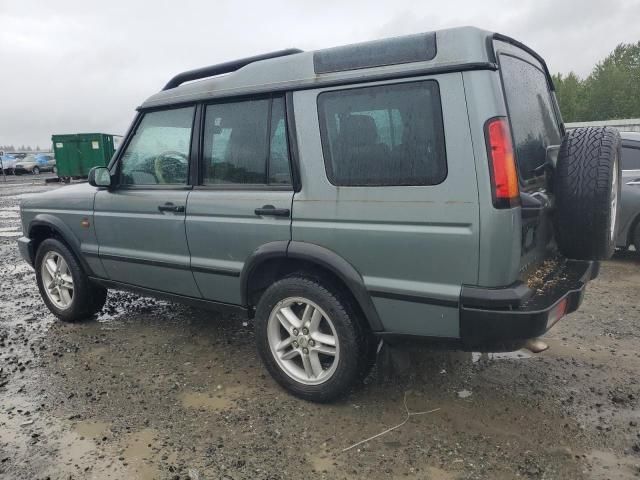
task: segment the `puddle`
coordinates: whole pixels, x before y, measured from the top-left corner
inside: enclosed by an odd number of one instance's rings
[[[585,456],[591,467],[587,473],[586,478],[597,480],[608,480],[612,478],[623,480],[629,480],[638,478],[636,474],[637,468],[635,459],[631,457],[625,457],[619,458],[614,453],[606,451],[593,451]],[[613,472],[615,472],[616,477],[612,477]]]
[[[73,429],[69,430],[56,416],[42,414],[29,399],[17,396],[9,397],[5,396],[2,401],[0,412],[0,441],[5,453],[12,452],[7,463],[3,463],[3,467],[9,469],[7,478],[134,478],[120,465],[111,461],[107,455],[100,457],[101,452],[94,440],[83,434],[80,430],[91,432],[97,429],[97,423],[86,422],[77,430]],[[31,412],[29,416],[19,413],[27,410]],[[34,476],[32,472],[40,472]]]
[[[110,424],[104,422],[94,421],[84,421],[78,423],[73,427],[76,432],[80,435],[84,437],[93,438],[102,437],[108,430]]]
[[[23,235],[20,227],[18,226],[13,226],[15,227],[0,227],[0,237],[10,237]]]
[[[19,213],[17,210],[9,209],[4,209],[0,210],[0,218],[16,219],[19,218]]]
[[[534,355],[530,352],[525,350],[520,350],[512,352],[500,352],[492,353],[476,352],[472,352],[472,363],[477,363],[481,360],[514,360],[527,359],[532,357]]]
[[[31,184],[27,184],[27,186],[34,187],[34,191],[28,193],[24,193],[20,194],[7,196],[6,198],[14,200],[18,200],[31,197],[43,191],[49,190],[50,189],[46,186],[42,185],[35,184],[37,183],[33,183]]]
[[[156,432],[151,429],[146,429],[131,434],[126,442],[123,454],[124,460],[128,465],[130,470],[128,478],[139,480],[152,480],[160,477],[161,473],[158,469],[149,464],[153,456],[152,446],[155,442]]]
[[[187,408],[192,408],[218,411],[234,407],[234,401],[247,393],[246,387],[226,387],[218,390],[203,392],[189,392],[181,395],[182,405]]]

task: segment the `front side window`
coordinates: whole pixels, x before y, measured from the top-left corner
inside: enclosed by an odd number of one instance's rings
[[[526,181],[541,175],[543,171],[540,167],[546,163],[546,147],[561,144],[561,133],[555,116],[550,93],[545,73],[535,66],[518,58],[502,54],[500,58],[500,66],[514,143],[519,174],[522,180]]]
[[[442,113],[438,86],[437,82],[431,80],[413,83],[395,84],[326,92],[319,94],[318,103],[322,141],[327,176],[334,185],[353,186],[432,185],[441,183],[447,175],[447,171]]]
[[[204,141],[204,166],[203,181],[204,185],[239,184],[263,185],[272,184],[291,184],[284,106],[284,100],[280,98],[270,99],[268,98],[210,105],[206,107]]]
[[[187,180],[192,127],[195,107],[183,108],[151,112],[145,114],[121,159],[121,184],[128,185],[177,185],[186,184]]]

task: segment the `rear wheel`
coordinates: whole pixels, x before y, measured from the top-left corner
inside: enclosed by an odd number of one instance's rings
[[[35,167],[32,169],[32,173],[35,175],[37,175],[41,172],[40,171],[39,167]]]
[[[266,367],[275,380],[292,394],[307,400],[319,402],[327,402],[347,394],[368,366],[370,340],[348,299],[316,279],[300,275],[295,275],[278,281],[268,288],[261,297],[256,312],[256,339],[259,352]]]
[[[106,300],[107,290],[90,282],[86,274],[73,254],[65,244],[56,239],[51,238],[43,241],[38,248],[35,261],[35,270],[38,287],[45,304],[54,315],[63,321],[72,322],[88,319],[101,310]]]
[[[57,166],[53,166],[52,171],[54,174],[57,174]]]
[[[555,219],[556,240],[562,253],[569,258],[589,260],[606,259],[610,258],[615,249],[619,209],[621,175],[619,162],[621,146],[620,134],[614,129],[589,127],[570,130],[562,141],[554,178],[554,188],[556,204]]]

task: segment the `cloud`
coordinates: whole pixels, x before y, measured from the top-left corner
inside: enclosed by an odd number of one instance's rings
[[[618,43],[639,41],[637,21],[640,16],[640,0],[582,1],[522,0],[516,3],[503,0],[430,2],[422,1],[326,0],[319,2],[272,0],[268,2],[219,0],[215,2],[184,0],[179,2],[116,0],[97,3],[78,0],[39,1],[29,0],[3,0],[0,4],[0,144],[49,145],[51,134],[90,131],[124,133],[134,114],[135,107],[162,87],[169,78],[181,71],[236,58],[294,46],[308,50],[372,39],[462,25],[474,25],[508,34],[530,45],[546,58],[552,71],[567,72],[573,70],[583,76]]]

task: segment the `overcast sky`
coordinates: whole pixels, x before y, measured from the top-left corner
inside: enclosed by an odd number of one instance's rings
[[[54,1],[0,0],[0,144],[49,146],[51,133],[102,132],[123,134],[133,117],[135,107],[163,86],[170,77],[184,70],[287,47],[298,47],[306,50],[461,25],[473,25],[513,36],[535,49],[546,59],[551,71],[567,73],[572,70],[583,76],[619,43],[640,41],[640,0],[483,0],[457,0],[433,1],[421,0],[223,1],[214,1],[58,0]]]

